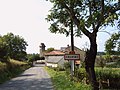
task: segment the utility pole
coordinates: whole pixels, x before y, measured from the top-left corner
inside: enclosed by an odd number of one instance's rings
[[[73,28],[73,21],[71,19],[71,49],[72,55],[74,53],[75,55],[74,50],[74,41]],[[74,60],[70,60],[71,66],[71,77],[75,76],[74,75]]]
[[[71,49],[70,54],[75,54],[74,49],[74,41],[73,28],[73,20],[71,18],[71,24],[70,28],[71,32]],[[71,79],[73,79],[74,73],[74,60],[70,60],[71,68]],[[73,8],[73,4],[71,0],[69,2],[69,4],[72,11]]]

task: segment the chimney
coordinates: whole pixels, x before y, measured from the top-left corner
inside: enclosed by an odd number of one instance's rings
[[[69,47],[69,44],[66,46]]]

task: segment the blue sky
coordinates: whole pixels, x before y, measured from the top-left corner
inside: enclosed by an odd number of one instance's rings
[[[40,43],[45,43],[46,47],[47,48],[52,47],[56,49],[60,49],[60,47],[65,47],[69,44],[70,46],[70,37],[67,37],[64,35],[50,33],[50,32],[48,29],[50,25],[45,19],[47,15],[50,12],[48,12],[52,6],[53,5],[45,0],[0,0],[0,34],[3,35],[7,34],[8,32],[12,32],[13,34],[22,36],[27,42],[29,46],[27,48],[27,52],[30,53],[39,53],[39,47]],[[104,51],[104,44],[106,40],[110,37],[107,33],[105,33],[99,32],[101,33],[98,33],[97,41],[98,45],[98,51]],[[87,37],[83,36],[82,38],[75,38],[74,41],[75,46],[79,47],[80,48],[84,48],[86,44],[86,42],[89,42]]]

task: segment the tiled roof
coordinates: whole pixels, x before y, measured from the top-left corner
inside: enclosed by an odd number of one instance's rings
[[[50,55],[62,55],[66,54],[59,50],[54,50],[48,53],[45,53],[45,56]]]

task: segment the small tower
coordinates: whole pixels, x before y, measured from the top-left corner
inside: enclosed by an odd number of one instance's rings
[[[45,56],[43,54],[45,50],[45,46],[46,47],[44,43],[41,43],[39,47],[40,47],[40,57],[41,57]]]

